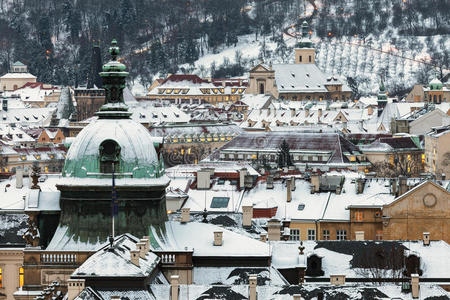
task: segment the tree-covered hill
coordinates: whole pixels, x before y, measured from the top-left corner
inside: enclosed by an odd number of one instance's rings
[[[105,58],[108,45],[112,38],[117,38],[121,47],[123,60],[130,68],[130,82],[148,85],[155,74],[175,73],[182,66],[188,66],[188,70],[199,72],[196,62],[207,54],[216,53],[228,48],[234,48],[242,36],[253,35],[262,51],[253,59],[276,60],[289,59],[285,42],[287,28],[297,23],[300,17],[310,19],[315,38],[323,42],[346,40],[357,37],[365,43],[371,41],[377,43],[377,38],[387,39],[395,47],[409,49],[414,46],[419,54],[421,44],[428,56],[429,64],[439,66],[443,69],[448,68],[449,52],[446,43],[450,29],[448,0],[320,0],[148,0],[0,0],[0,73],[5,73],[12,62],[19,60],[27,64],[33,74],[38,75],[38,80],[55,84],[83,84],[88,75],[92,44],[99,43]],[[239,61],[239,53],[235,53],[236,59],[227,66],[208,65],[203,67],[219,76],[238,75],[249,69],[249,63]],[[277,51],[270,52],[265,42],[274,44]],[[425,36],[418,41],[410,37]],[[363,70],[367,73],[367,68],[355,68]],[[329,49],[320,45],[319,49]]]

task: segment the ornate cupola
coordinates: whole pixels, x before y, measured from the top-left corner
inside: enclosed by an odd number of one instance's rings
[[[148,235],[148,226],[164,224],[167,219],[165,197],[165,189],[169,182],[164,170],[163,160],[155,150],[155,140],[144,126],[130,118],[130,113],[123,97],[123,91],[128,73],[125,65],[118,61],[119,47],[114,39],[110,48],[111,60],[103,66],[100,74],[105,92],[105,103],[97,113],[98,119],[93,121],[80,132],[68,150],[61,181],[57,186],[61,193],[60,201],[61,215],[57,231],[49,245],[50,249],[60,249],[68,245],[79,248],[90,249],[96,244],[106,241],[111,232],[111,221],[112,185],[114,180],[114,197],[118,206],[115,224],[116,234],[130,233],[136,236]]]
[[[383,80],[381,78],[379,86],[379,91],[377,96],[378,116],[379,117],[381,116],[382,112],[386,106],[388,101],[388,99],[385,88]]]
[[[295,50],[295,63],[298,64],[314,64],[315,62],[315,50],[312,42],[310,38],[309,37],[309,26],[308,24],[305,20],[302,24],[301,29],[301,39],[297,44]]]

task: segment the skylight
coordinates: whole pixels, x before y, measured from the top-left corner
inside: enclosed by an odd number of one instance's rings
[[[305,206],[305,204],[301,203],[298,205],[298,210],[300,211],[304,210]]]
[[[229,197],[213,197],[211,203],[210,208],[226,208],[228,207]]]

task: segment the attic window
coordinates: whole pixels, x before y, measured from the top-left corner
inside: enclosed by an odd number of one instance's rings
[[[308,73],[305,74],[307,75],[305,76],[310,77],[310,74]]]
[[[305,206],[305,204],[301,203],[298,205],[298,211],[300,211],[304,210]]]
[[[37,116],[33,115],[33,118],[37,120],[39,118]]]
[[[310,86],[305,84],[305,87],[308,88],[310,88],[308,87]]]
[[[105,173],[112,173],[113,169],[113,163],[114,165],[114,171],[120,170],[120,159],[119,161],[121,147],[113,140],[106,140],[101,143],[99,148],[100,168],[100,172]]]
[[[211,203],[210,208],[226,208],[228,207],[229,197],[213,197]]]
[[[295,74],[293,73],[291,73],[292,77],[296,78],[295,77]]]
[[[294,85],[291,85],[292,88],[294,88]]]

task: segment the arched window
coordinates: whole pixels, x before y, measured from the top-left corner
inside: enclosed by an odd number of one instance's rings
[[[15,90],[19,88],[17,87],[19,86],[15,85],[13,86],[13,90]]]
[[[114,163],[114,171],[120,170],[120,146],[113,140],[106,140],[101,143],[99,148],[100,166],[100,173],[112,173]]]
[[[440,104],[442,101],[442,97],[443,96],[439,95],[439,100],[438,104]]]
[[[436,103],[437,101],[437,97],[435,94],[433,97],[433,103]]]
[[[23,267],[20,267],[19,270],[19,287],[23,287],[24,283],[24,271]]]
[[[265,94],[264,83],[260,83],[259,88],[260,91],[258,92],[261,94]]]

